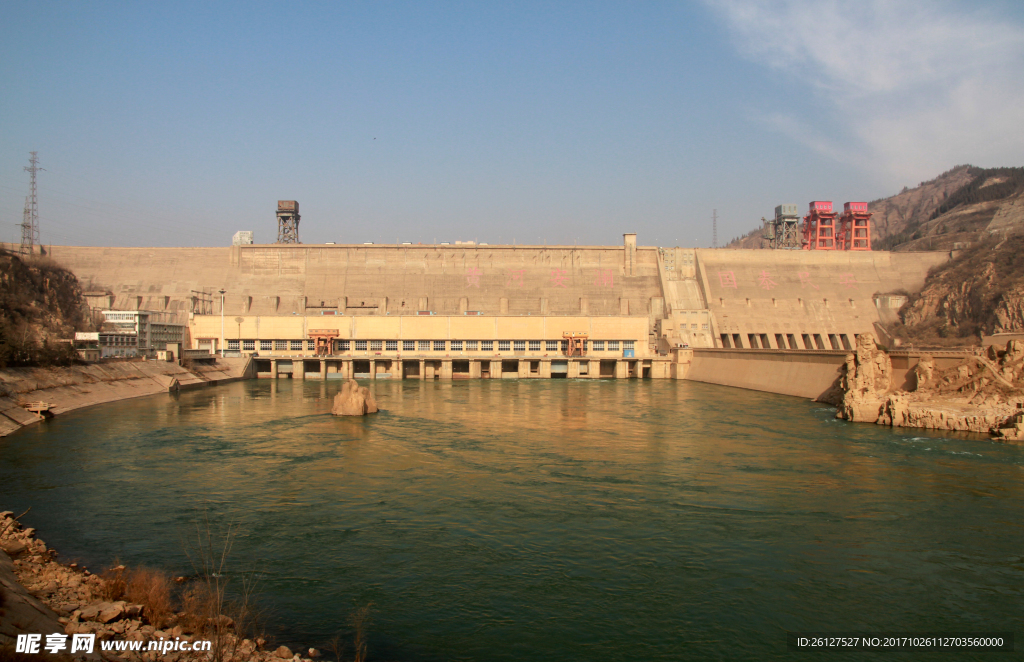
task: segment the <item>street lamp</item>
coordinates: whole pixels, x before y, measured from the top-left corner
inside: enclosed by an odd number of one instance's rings
[[[225,340],[224,313],[224,309],[225,295],[226,290],[220,288],[219,292],[221,296],[221,337],[220,341],[221,349],[221,353],[222,359],[224,358],[225,348],[224,350]]]

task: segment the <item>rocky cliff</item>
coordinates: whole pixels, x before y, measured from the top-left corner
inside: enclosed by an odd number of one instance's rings
[[[76,355],[69,344],[61,344],[57,340],[72,338],[75,330],[85,328],[90,322],[78,280],[72,273],[51,263],[45,258],[37,256],[22,256],[0,249],[0,369],[9,365],[57,365],[70,363]]]
[[[900,320],[892,329],[894,335],[906,341],[935,345],[978,344],[981,335],[1024,330],[1024,234],[1016,234],[1004,239],[998,235],[987,239],[958,254],[949,262],[934,270],[929,276],[923,289],[912,296],[899,312]]]
[[[1024,343],[1015,340],[1008,342],[1005,352],[990,348],[988,355],[965,355],[964,362],[945,370],[938,370],[930,356],[923,356],[914,370],[914,386],[909,390],[898,390],[893,387],[890,358],[866,336],[860,336],[855,353],[848,356],[841,383],[842,394],[836,418],[899,427],[914,427],[988,434],[999,440],[1017,443],[1024,442]]]

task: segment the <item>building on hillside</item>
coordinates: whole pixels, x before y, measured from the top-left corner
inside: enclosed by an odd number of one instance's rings
[[[254,236],[252,231],[238,231],[233,235],[232,246],[251,245],[254,243]]]
[[[144,356],[150,358],[155,357],[157,351],[166,350],[168,343],[184,343],[186,325],[172,323],[170,314],[154,311],[126,311],[106,310],[102,312],[105,321],[99,335],[99,342],[102,357],[119,356]]]

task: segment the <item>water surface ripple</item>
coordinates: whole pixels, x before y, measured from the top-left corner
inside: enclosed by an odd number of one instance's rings
[[[98,567],[114,559],[187,572],[181,538],[200,512],[239,531],[231,556],[237,572],[255,566],[272,629],[284,643],[326,646],[357,606],[372,602],[371,658],[415,661],[788,659],[785,631],[1020,631],[1024,569],[1022,521],[1024,450],[987,441],[837,422],[830,408],[793,398],[687,382],[557,381],[370,382],[383,412],[367,419],[338,419],[327,414],[339,382],[257,381],[117,403],[74,412],[0,440],[0,506],[32,510],[26,519],[58,551]],[[886,659],[942,659],[934,654],[887,653]],[[986,659],[982,654],[960,653],[956,659]],[[829,659],[862,659],[853,653]]]

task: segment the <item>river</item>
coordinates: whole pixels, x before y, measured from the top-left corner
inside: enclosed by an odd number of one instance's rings
[[[268,630],[283,644],[325,647],[334,635],[350,636],[349,614],[370,603],[370,659],[411,661],[790,659],[786,631],[1019,631],[1024,604],[1024,449],[982,439],[837,421],[831,408],[799,399],[683,381],[521,380],[369,382],[383,411],[365,419],[338,419],[327,412],[340,383],[260,380],[109,404],[67,414],[0,439],[0,507],[18,511],[33,507],[24,520],[65,557],[99,569],[113,560],[189,573],[183,541],[201,520],[218,536],[231,526],[230,573],[255,572]],[[895,651],[885,659],[939,659]]]

